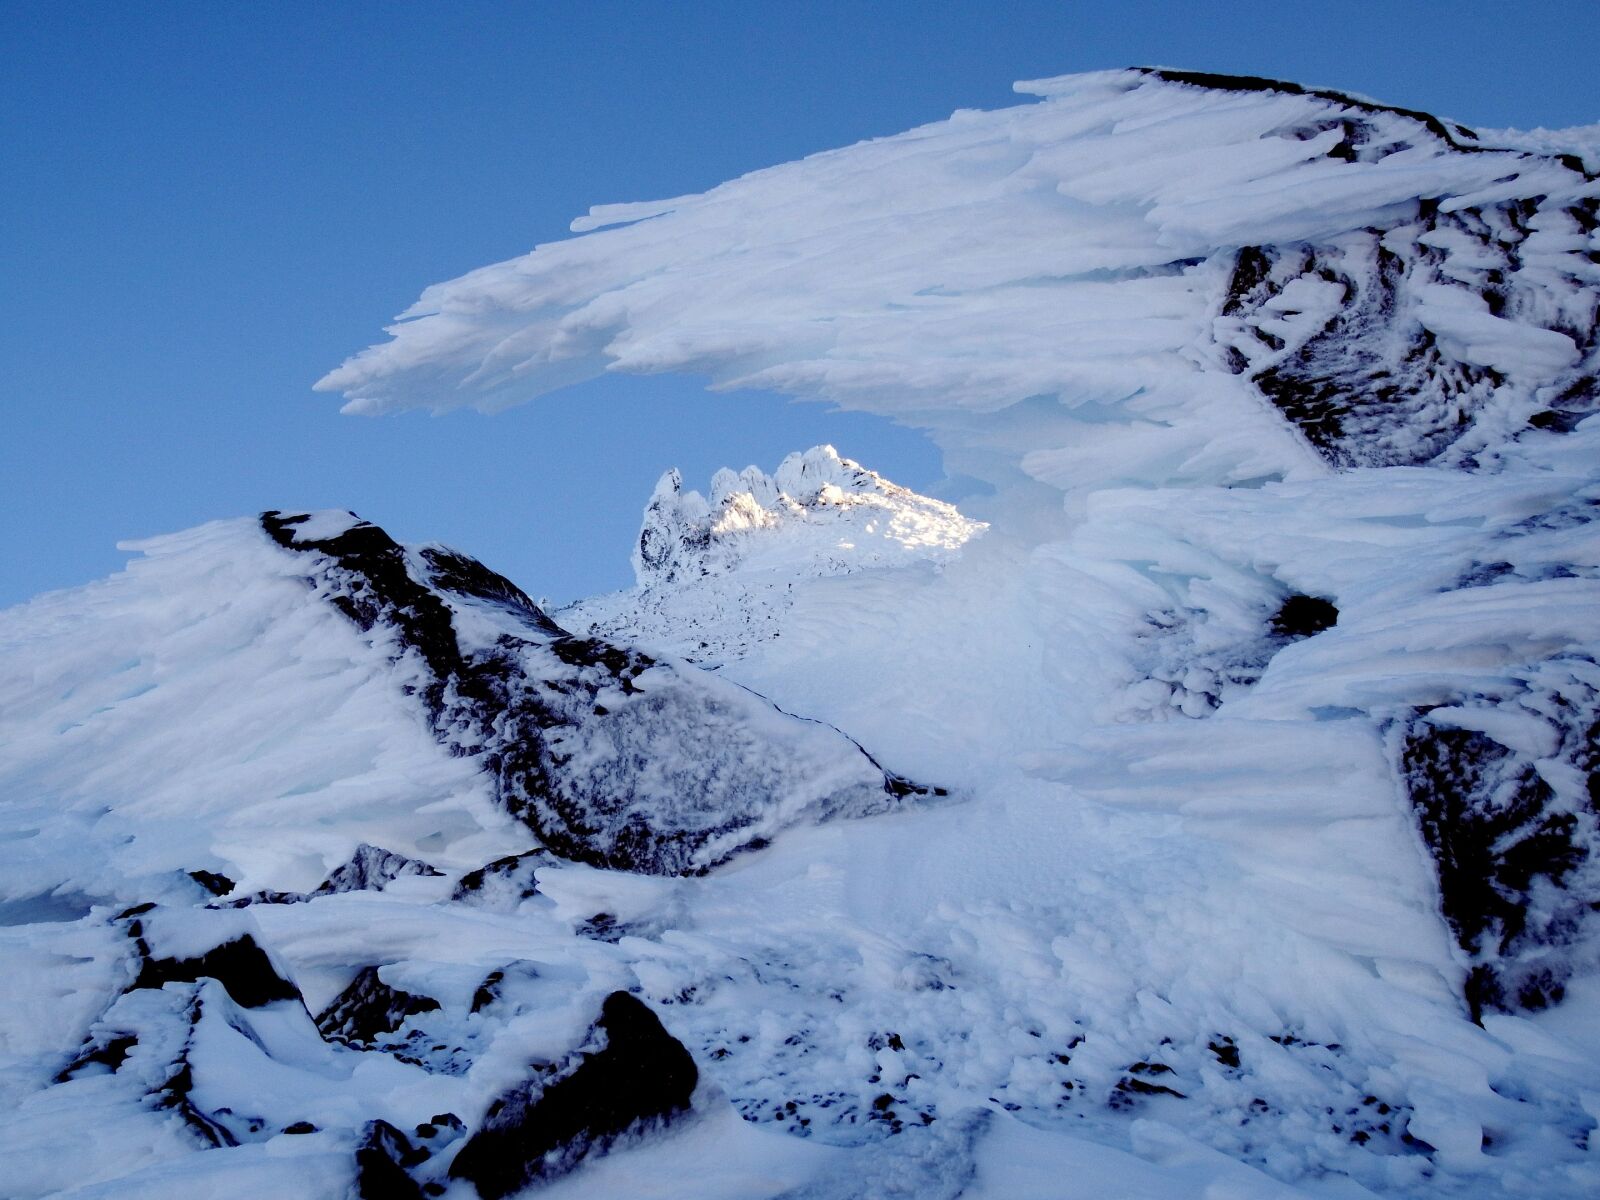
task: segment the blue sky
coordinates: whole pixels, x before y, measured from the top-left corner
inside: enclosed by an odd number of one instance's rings
[[[0,24],[0,605],[106,574],[124,560],[114,542],[271,507],[351,507],[405,539],[449,541],[556,601],[628,584],[628,548],[655,477],[674,464],[699,486],[718,465],[773,467],[784,452],[824,441],[913,487],[939,479],[937,455],[916,436],[877,419],[759,395],[707,396],[693,379],[607,379],[495,416],[348,418],[310,383],[379,332],[424,286],[559,237],[591,203],[659,198],[703,189],[745,171],[944,117],[954,108],[1008,105],[1014,79],[1145,63],[1276,76],[1349,89],[1483,126],[1560,126],[1600,121],[1592,53],[1600,41],[1600,3],[1542,3],[901,3],[134,3],[9,2]]]

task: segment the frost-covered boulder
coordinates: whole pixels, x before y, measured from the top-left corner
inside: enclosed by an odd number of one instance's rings
[[[450,1176],[470,1181],[484,1200],[499,1200],[537,1181],[546,1181],[568,1173],[587,1156],[602,1153],[620,1137],[645,1134],[688,1112],[699,1074],[690,1053],[664,1029],[657,1015],[626,991],[609,994],[584,1043],[565,1061],[538,1071],[525,1083],[496,1098],[451,1165]]]
[[[508,581],[467,557],[433,546],[409,553],[379,528],[352,516],[265,513],[261,525],[277,544],[304,557],[312,586],[408,672],[437,738],[456,755],[479,757],[494,779],[500,801],[559,855],[593,864],[658,875],[703,871],[797,821],[882,812],[921,789],[883,771],[861,748],[833,728],[795,718],[739,686],[620,645],[567,634]]]
[[[505,911],[513,910],[522,902],[538,893],[537,871],[542,867],[554,864],[558,860],[542,847],[519,854],[502,857],[462,875],[452,893],[453,900],[477,906]]]
[[[137,972],[128,990],[161,989],[170,983],[191,983],[208,978],[216,980],[240,1007],[253,1008],[283,1000],[301,1001],[300,992],[257,942],[255,932],[244,924],[224,923],[150,905],[131,909],[125,918],[128,936],[133,940],[137,958]]]
[[[405,1169],[424,1159],[427,1154],[419,1154],[405,1134],[386,1121],[379,1119],[369,1123],[356,1150],[356,1179],[354,1194],[356,1200],[423,1200],[425,1193]]]
[[[1600,669],[1591,655],[1562,655],[1508,675],[1500,695],[1474,695],[1461,703],[1428,708],[1397,722],[1393,736],[1402,777],[1437,865],[1443,911],[1470,963],[1464,991],[1476,1017],[1489,1010],[1541,1009],[1562,1001],[1571,975],[1590,970],[1600,949]]]
[[[336,868],[313,891],[306,893],[270,891],[259,892],[243,897],[226,899],[219,902],[219,907],[243,907],[260,903],[300,903],[319,896],[333,895],[354,891],[380,891],[395,879],[408,876],[437,876],[442,873],[426,863],[362,842],[347,862]]]
[[[395,1032],[409,1017],[438,1010],[440,1006],[435,999],[410,993],[384,983],[376,966],[362,969],[349,985],[316,1019],[318,1028],[324,1037],[360,1047],[369,1047]]]

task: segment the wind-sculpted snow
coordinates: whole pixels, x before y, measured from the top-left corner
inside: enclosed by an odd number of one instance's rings
[[[507,403],[602,369],[690,369],[866,407],[933,431],[965,496],[957,513],[819,447],[765,473],[720,474],[702,499],[669,474],[646,510],[635,589],[544,615],[517,586],[453,551],[405,548],[345,513],[266,517],[153,541],[122,576],[0,615],[0,1155],[9,1195],[473,1196],[532,1183],[547,1197],[1054,1200],[1059,1196],[1586,1197],[1600,1192],[1600,846],[1596,830],[1600,673],[1600,417],[1594,416],[1594,131],[1491,135],[1340,94],[1236,77],[1117,72],[1028,85],[1040,103],[951,121],[746,177],[697,198],[596,210],[589,234],[432,290],[394,342],[335,373],[362,409]],[[859,745],[956,798],[910,805]],[[627,1054],[595,1023],[621,1007]]]
[[[355,356],[318,385],[347,395],[351,412],[513,404],[602,371],[701,371],[725,388],[762,387],[835,401],[936,431],[957,470],[1000,483],[1011,470],[1068,490],[1108,478],[1245,479],[1309,469],[1307,447],[1332,463],[1398,463],[1474,454],[1535,418],[1558,424],[1595,409],[1599,164],[1532,138],[1529,149],[1495,147],[1430,116],[1265,80],[1116,70],[1018,85],[1040,102],[993,112],[958,112],[947,121],[748,175],[695,197],[597,208],[573,226],[586,235],[433,287],[390,330],[394,340]],[[1039,396],[1048,399],[1020,437],[977,415],[1003,413]]]
[[[8,901],[71,891],[91,904],[125,907],[154,899],[186,904],[267,890],[305,892],[318,888],[365,843],[441,869],[464,869],[527,848],[528,834],[499,810],[479,763],[450,756],[421,721],[385,653],[371,653],[345,615],[310,596],[302,561],[272,545],[253,520],[218,523],[141,544],[125,572],[80,591],[47,595],[0,617],[0,711],[5,712],[0,767],[9,836],[0,884]],[[209,873],[209,887],[190,878],[190,871]]]
[[[412,660],[422,676],[414,685],[438,738],[456,755],[480,757],[494,778],[501,803],[529,825],[552,851],[576,861],[657,875],[703,871],[801,819],[871,815],[924,790],[884,771],[838,730],[789,716],[737,685],[611,643],[570,636],[514,586],[461,554],[427,546],[412,556],[374,525],[352,519],[328,528],[329,516],[270,512],[261,525],[280,546],[309,556],[312,586],[398,661]]]
[[[1586,248],[1600,217],[1593,195],[1550,205],[1542,196],[1493,206],[1442,209],[1433,198],[1422,201],[1415,220],[1392,228],[1359,231],[1317,246],[1241,248],[1215,333],[1235,370],[1249,377],[1329,460],[1344,465],[1421,462],[1454,448],[1459,458],[1526,424],[1564,430],[1596,408],[1596,303],[1600,266]]]

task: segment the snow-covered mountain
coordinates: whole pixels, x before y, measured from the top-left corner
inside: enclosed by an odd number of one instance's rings
[[[673,468],[663,475],[647,507],[633,557],[636,588],[579,602],[561,611],[560,619],[572,628],[654,646],[701,664],[715,664],[743,654],[753,643],[775,636],[800,584],[871,568],[927,563],[935,570],[987,527],[962,515],[954,506],[911,492],[823,446],[788,456],[771,476],[752,466],[740,472],[723,469],[712,479],[710,500],[696,491],[683,492],[681,475]]]
[[[545,614],[511,581],[443,546],[405,547],[351,514],[265,514],[144,543],[124,574],[0,614],[0,1050],[6,1194],[387,1196],[1002,1197],[1114,1196],[1591,1196],[1600,1181],[1600,341],[1600,151],[1591,131],[1479,134],[1428,115],[1270,81],[1141,69],[1022,84],[1038,103],[974,114],[747,176],[700,196],[594,210],[573,239],[430,289],[401,325],[324,380],[358,411],[514,403],[595,372],[685,369],[877,412],[930,433],[963,483],[960,508],[904,490],[826,447],[713,479],[705,497],[668,472],[645,507],[631,590]]]

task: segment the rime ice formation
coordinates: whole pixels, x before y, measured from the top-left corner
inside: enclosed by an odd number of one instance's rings
[[[1305,470],[1322,455],[1341,463],[1417,463],[1448,452],[1463,459],[1539,414],[1556,423],[1588,411],[1585,379],[1594,373],[1595,159],[1484,143],[1429,116],[1258,82],[1119,70],[1018,85],[1041,102],[951,120],[746,176],[699,196],[595,209],[574,228],[598,231],[430,288],[383,344],[356,356],[321,382],[357,411],[508,405],[602,370],[707,371],[722,387],[759,386],[837,401],[935,431],[958,470],[989,478],[1013,470],[1060,488],[1112,478],[1207,482]],[[1360,345],[1348,362],[1336,348]]]
[[[635,554],[637,587],[547,615],[481,563],[438,547],[404,548],[348,514],[271,514],[153,541],[121,576],[0,614],[0,1096],[0,1160],[17,1197],[204,1194],[874,1198],[1120,1196],[1583,1197],[1600,1189],[1600,393],[1600,159],[1593,130],[1484,133],[1358,98],[1269,81],[1140,69],[1021,84],[1037,102],[951,120],[747,176],[699,196],[593,210],[573,239],[430,289],[393,334],[325,379],[357,411],[509,405],[599,371],[689,370],[873,411],[930,432],[972,497],[957,512],[820,448],[689,491],[669,472],[649,501]]]

